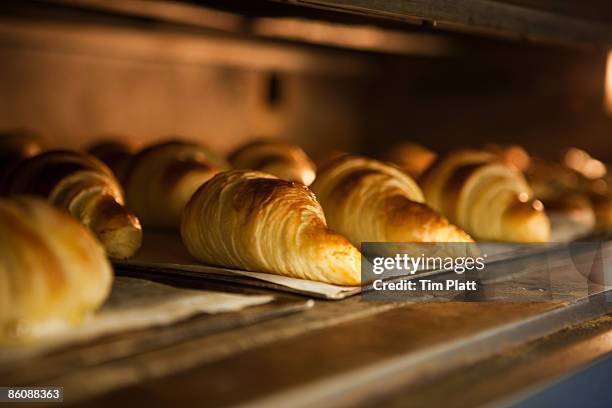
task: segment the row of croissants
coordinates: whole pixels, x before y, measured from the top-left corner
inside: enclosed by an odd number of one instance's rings
[[[143,229],[179,229],[185,246],[193,257],[204,263],[343,285],[360,285],[361,242],[471,242],[475,240],[519,242],[549,242],[552,227],[544,207],[525,177],[524,169],[514,163],[508,149],[458,150],[439,158],[422,146],[408,145],[393,151],[396,165],[360,156],[340,155],[317,167],[300,147],[281,140],[264,140],[248,143],[225,158],[196,143],[173,141],[156,144],[134,153],[126,144],[115,142],[101,143],[84,152],[42,149],[35,139],[20,134],[0,137],[0,194],[9,198],[0,199],[0,326],[14,331],[54,315],[70,321],[98,307],[108,294],[112,273],[106,257],[117,260],[131,258],[141,246]],[[600,216],[602,226],[607,216]],[[17,290],[26,287],[37,290]]]

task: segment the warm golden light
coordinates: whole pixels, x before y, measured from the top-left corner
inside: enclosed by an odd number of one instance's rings
[[[367,25],[353,25],[323,22],[298,18],[257,18],[250,27],[255,34],[263,36],[297,40],[318,44],[338,46],[364,50],[372,50],[382,52],[436,56],[453,54],[453,44],[449,39],[423,33],[410,33],[380,28]]]
[[[532,204],[532,208],[537,211],[542,211],[544,210],[544,206],[542,202],[539,200],[534,200]]]
[[[608,52],[606,68],[604,98],[604,105],[606,112],[610,115],[612,115],[612,51]]]
[[[587,178],[592,179],[600,178],[606,175],[607,171],[606,166],[600,161],[594,158],[584,150],[576,148],[571,148],[566,151],[563,159],[566,166],[580,173]]]

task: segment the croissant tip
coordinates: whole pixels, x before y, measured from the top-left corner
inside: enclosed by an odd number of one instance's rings
[[[104,247],[108,256],[112,259],[121,260],[128,259],[135,255],[142,245],[142,230],[139,224],[130,224],[117,228],[99,231],[95,232]]]

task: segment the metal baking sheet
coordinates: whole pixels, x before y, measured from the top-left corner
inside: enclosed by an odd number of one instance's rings
[[[145,235],[142,248],[135,258],[125,261],[114,262],[119,273],[128,272],[137,276],[150,277],[154,276],[185,277],[215,281],[292,293],[321,299],[338,300],[361,293],[369,287],[342,286],[263,273],[206,265],[199,263],[188,254],[181,241],[180,237],[177,233],[149,231]],[[516,261],[522,259],[535,258],[545,253],[563,250],[564,243],[554,243],[546,245],[531,247],[527,245],[509,245],[506,251],[498,243],[498,253],[489,260],[491,264],[511,260]],[[417,275],[401,277],[407,279],[416,279],[431,276],[448,274],[443,270],[421,271]],[[507,275],[506,268],[495,268],[496,273],[491,275],[489,279],[504,279]]]
[[[149,231],[144,235],[143,246],[134,259],[113,262],[118,272],[129,271],[143,277],[162,276],[188,277],[268,289],[324,299],[342,299],[361,292],[361,288],[352,286],[341,286],[265,273],[254,272],[201,264],[192,258],[183,246],[180,236],[176,233]]]
[[[17,385],[34,383],[76,369],[93,366],[159,349],[223,331],[307,310],[313,306],[313,301],[298,297],[279,294],[271,295],[255,289],[229,288],[212,283],[172,279],[172,284],[161,278],[157,282],[130,277],[118,277],[114,285],[114,291],[108,301],[92,319],[71,331],[50,337],[44,337],[31,342],[0,347],[0,383]]]

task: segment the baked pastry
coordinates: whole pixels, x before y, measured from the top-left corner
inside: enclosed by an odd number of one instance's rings
[[[606,232],[612,231],[612,196],[609,194],[602,194],[593,192],[588,194],[590,200],[595,214],[595,221],[596,229],[600,231]]]
[[[412,177],[417,178],[435,161],[437,154],[424,146],[414,143],[405,142],[397,145],[390,149],[386,157],[389,161],[395,164]]]
[[[585,193],[566,191],[555,198],[544,201],[547,214],[551,222],[553,240],[563,242],[571,241],[577,238],[582,237],[593,231],[596,223],[596,215],[592,204],[589,198]]]
[[[0,342],[10,342],[22,337],[33,337],[63,326],[77,323],[100,306],[109,294],[113,277],[112,269],[100,245],[87,229],[63,211],[54,208],[43,200],[30,197],[0,198]]]
[[[131,146],[118,140],[107,140],[95,144],[88,149],[89,153],[103,162],[111,169],[119,181],[124,180],[129,163],[135,152]]]
[[[595,224],[589,228],[604,232],[612,230],[612,193],[610,189],[611,180],[607,173],[607,167],[601,162],[591,157],[587,152],[574,148],[567,150],[563,158],[563,164],[536,158],[532,159],[532,164],[525,173],[534,191],[534,195],[555,213],[555,221],[565,217],[569,221],[575,221],[578,214],[576,205],[568,206],[568,199],[576,203],[579,198],[583,208],[581,220],[586,230],[587,212],[586,207],[588,203]]]
[[[132,160],[128,168],[124,182],[127,198],[128,207],[135,212],[146,227],[178,229],[183,209],[193,193],[204,183],[218,172],[226,169],[226,164],[207,149],[197,144],[177,141],[171,141],[154,145],[139,152]]]
[[[229,158],[230,164],[235,168],[256,170],[268,173],[282,179],[298,182],[308,186],[312,183],[316,175],[316,168],[314,164],[302,149],[296,145],[280,140],[259,140],[247,144],[232,153]]]
[[[513,144],[507,145],[489,144],[485,146],[485,150],[490,152],[497,156],[498,160],[505,164],[523,172],[529,168],[531,158],[525,149],[519,145]]]
[[[482,240],[521,242],[546,242],[550,240],[550,222],[540,201],[534,199],[531,189],[520,172],[498,161],[495,155],[488,152],[475,150],[459,150],[451,153],[437,161],[424,175],[421,181],[427,203],[446,216],[453,222],[477,239]]]
[[[3,178],[22,160],[37,154],[43,149],[37,137],[29,133],[20,131],[16,132],[0,133],[0,183],[2,183]]]
[[[463,231],[450,223],[441,215],[423,203],[423,194],[415,181],[398,168],[378,161],[356,156],[347,155],[332,162],[320,170],[312,188],[324,210],[330,227],[347,237],[353,245],[360,247],[362,242],[472,242],[471,238]]]
[[[328,229],[322,209],[312,192],[302,184],[279,179],[271,175],[259,172],[243,170],[235,170],[219,174],[199,188],[185,208],[181,226],[182,239],[189,252],[196,258],[204,263],[343,285],[360,285],[360,265],[361,257],[359,251],[342,236]]]
[[[23,161],[11,171],[0,188],[5,195],[30,194],[45,197],[54,205],[67,210],[93,232],[103,245],[109,257],[117,259],[129,258],[141,247],[142,231],[138,218],[124,207],[123,193],[119,184],[108,167],[94,157],[84,153],[57,150],[46,152]]]
[[[525,171],[525,175],[534,192],[535,197],[545,201],[558,198],[563,193],[569,191],[574,191],[580,188],[580,182],[581,176],[576,172],[558,163],[533,157],[530,164],[529,168]]]
[[[563,163],[566,167],[575,171],[587,179],[598,179],[606,176],[607,168],[605,164],[591,156],[588,152],[578,148],[574,147],[567,149],[563,155]]]

